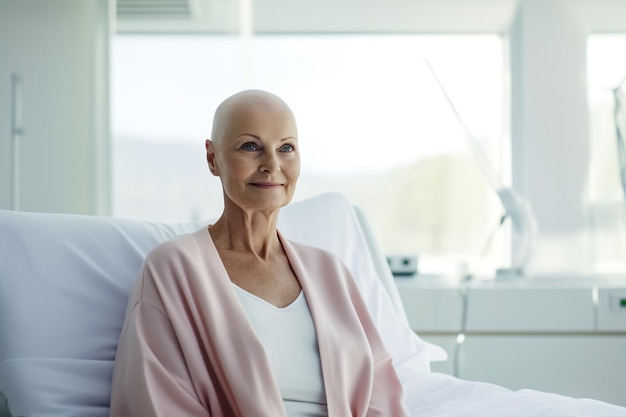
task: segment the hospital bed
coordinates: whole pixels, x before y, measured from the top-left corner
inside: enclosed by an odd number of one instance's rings
[[[157,244],[175,235],[196,231],[208,222],[169,224],[95,216],[0,211],[0,417],[104,417],[109,415],[110,383],[117,341],[121,328],[128,294],[145,255]],[[578,399],[530,390],[513,391],[491,384],[461,380],[448,375],[431,372],[430,362],[447,359],[443,349],[424,341],[410,329],[392,276],[362,211],[338,194],[323,194],[315,198],[291,204],[280,212],[279,229],[290,239],[326,249],[337,254],[351,270],[389,351],[404,387],[408,406],[413,416],[515,417],[564,416],[626,416],[626,409],[590,399]]]

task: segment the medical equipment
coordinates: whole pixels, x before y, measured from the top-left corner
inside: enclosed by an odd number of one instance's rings
[[[512,222],[513,232],[513,254],[510,268],[502,268],[497,271],[500,276],[523,276],[535,245],[537,230],[536,220],[529,203],[510,187],[505,186],[493,167],[480,143],[467,126],[428,59],[425,57],[425,62],[463,131],[471,150],[472,154],[480,167],[485,178],[491,187],[497,194],[505,210],[504,214],[500,221],[500,225],[508,218]]]

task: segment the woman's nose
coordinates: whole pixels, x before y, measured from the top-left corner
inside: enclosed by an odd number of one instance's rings
[[[272,173],[278,170],[279,166],[278,158],[275,155],[271,154],[265,156],[260,166],[260,170],[265,173]]]

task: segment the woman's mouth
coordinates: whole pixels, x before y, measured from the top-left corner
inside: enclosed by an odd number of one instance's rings
[[[281,187],[282,185],[281,183],[263,182],[255,182],[250,184],[258,188],[268,189]]]

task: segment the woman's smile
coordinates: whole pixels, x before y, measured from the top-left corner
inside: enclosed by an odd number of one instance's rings
[[[283,185],[282,183],[264,182],[253,182],[249,184],[251,185],[259,188],[268,189],[272,189],[282,187]]]

